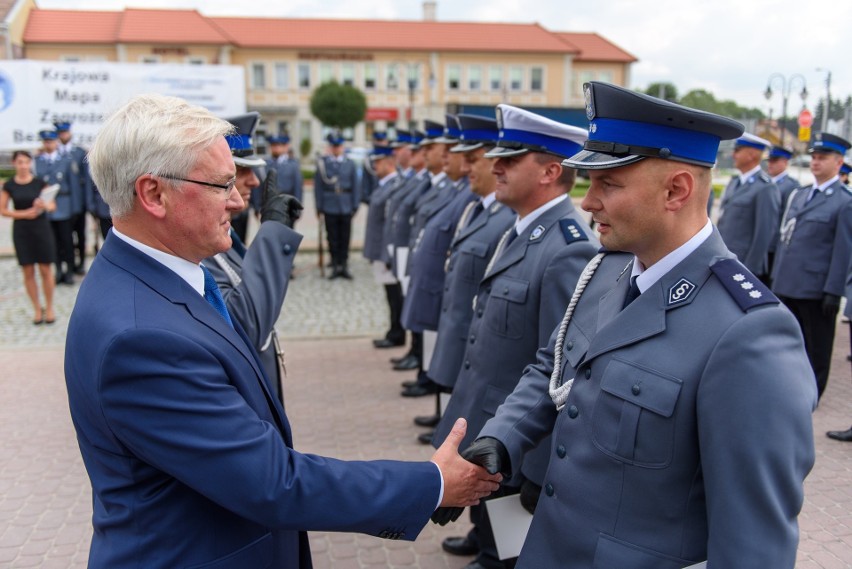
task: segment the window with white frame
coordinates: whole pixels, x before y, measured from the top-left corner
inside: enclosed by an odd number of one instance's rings
[[[415,64],[409,64],[407,67],[407,77],[408,85],[409,89],[414,90],[420,87],[420,69],[419,65]]]
[[[481,66],[477,65],[472,65],[468,67],[468,91],[480,91],[482,87],[482,70]]]
[[[311,88],[311,71],[310,64],[306,63],[299,63],[297,68],[298,78],[298,85],[299,89],[305,90]]]
[[[447,90],[454,91],[459,91],[461,84],[461,66],[457,64],[452,64],[447,66]]]
[[[266,89],[266,67],[264,63],[251,63],[251,84],[254,89]]]
[[[355,67],[353,63],[343,63],[341,66],[341,82],[343,85],[354,86],[355,82]]]
[[[543,90],[544,74],[544,69],[541,67],[532,67],[530,70],[530,91],[535,92],[540,92]]]
[[[500,91],[503,86],[503,70],[502,66],[498,65],[493,65],[489,67],[489,86],[491,91]]]
[[[521,91],[523,87],[523,68],[520,66],[513,66],[509,68],[509,89],[512,91]]]
[[[394,91],[398,89],[399,85],[399,71],[397,63],[390,63],[385,66],[385,80],[386,90],[390,91]]]
[[[375,63],[367,63],[364,67],[364,86],[365,90],[375,90],[377,81],[377,67]]]
[[[289,89],[289,67],[288,63],[278,62],[274,64],[275,88],[278,90],[285,90]]]
[[[334,72],[334,68],[332,63],[328,62],[321,62],[318,66],[318,79],[320,85],[327,83],[335,79]]]

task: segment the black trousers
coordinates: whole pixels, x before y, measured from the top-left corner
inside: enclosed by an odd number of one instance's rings
[[[56,245],[57,254],[56,261],[56,275],[59,277],[66,273],[72,273],[74,269],[73,223],[71,219],[65,220],[51,220],[51,225],[53,232]],[[63,269],[63,262],[66,267]]]
[[[797,320],[802,331],[807,354],[816,379],[818,394],[821,398],[827,384],[830,368],[833,344],[835,335],[837,310],[829,315],[823,313],[821,300],[809,299],[794,299],[780,296],[781,301],[789,308]]]
[[[388,331],[385,335],[385,339],[395,342],[405,342],[405,330],[402,326],[401,321],[401,314],[403,306],[403,297],[401,285],[397,283],[385,285],[386,298],[389,306],[390,318],[390,326]]]
[[[326,213],[324,216],[329,249],[333,267],[345,267],[348,262],[348,256],[351,234],[351,230],[352,214],[330,214]]]
[[[73,267],[75,269],[82,269],[85,264],[86,240],[86,228],[87,214],[83,212],[72,217],[72,235],[74,242],[74,249],[75,257]]]

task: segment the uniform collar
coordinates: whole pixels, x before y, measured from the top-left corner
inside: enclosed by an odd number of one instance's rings
[[[491,206],[496,200],[496,192],[492,192],[492,193],[488,195],[481,199],[482,205],[483,203],[483,208],[487,208]]]
[[[390,181],[392,180],[399,175],[396,171],[394,171],[384,177],[380,180],[379,181],[379,185],[383,187]]]
[[[775,176],[771,178],[773,182],[777,184],[777,183],[781,181],[788,176],[788,172],[789,171],[785,170],[784,171]]]
[[[644,292],[693,252],[713,234],[713,223],[708,219],[704,227],[685,243],[664,257],[646,270],[635,256],[631,276],[636,278],[636,283],[640,292]]]
[[[122,233],[113,227],[112,230],[116,236],[129,245],[157,261],[175,273],[185,281],[200,295],[204,296],[204,275],[199,265],[178,257],[153,248],[134,239]]]
[[[747,183],[749,179],[756,175],[761,171],[760,164],[749,171],[745,173],[740,173],[739,175],[740,183],[743,185]]]
[[[568,198],[567,192],[547,202],[523,218],[516,221],[515,228],[518,235],[522,234],[524,230],[530,226],[533,222],[543,214]]]
[[[839,181],[839,175],[837,175],[825,182],[819,185],[814,184],[814,188],[818,191],[824,191],[835,183]]]

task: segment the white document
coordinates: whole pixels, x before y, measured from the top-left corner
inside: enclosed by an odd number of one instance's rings
[[[685,567],[684,569],[706,569],[707,565],[707,561]]]
[[[444,416],[450,399],[451,393],[440,392],[439,396],[440,416]]]
[[[526,538],[533,516],[523,508],[520,502],[520,494],[485,501],[497,548],[498,556],[501,560],[517,557]]]
[[[422,368],[424,372],[428,372],[432,357],[436,346],[437,332],[429,330],[424,330],[422,334]]]
[[[52,184],[44,187],[40,192],[39,196],[46,204],[54,201],[60,189],[60,184]]]
[[[406,276],[405,272],[406,272],[407,261],[409,252],[409,247],[397,247],[395,251],[396,263],[397,278],[401,283]]]

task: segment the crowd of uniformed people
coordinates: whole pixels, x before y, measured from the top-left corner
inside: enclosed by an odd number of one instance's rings
[[[792,152],[745,131],[739,123],[595,81],[585,86],[588,129],[563,124],[515,106],[498,104],[493,117],[447,114],[445,124],[424,120],[423,128],[374,133],[374,146],[362,170],[344,153],[344,139],[335,131],[328,136],[328,152],[317,158],[313,197],[327,234],[332,279],[351,279],[349,256],[352,220],[362,202],[368,204],[363,253],[387,298],[389,327],[374,348],[409,347],[389,364],[417,375],[402,385],[402,397],[435,396],[435,414],[412,419],[426,429],[419,441],[440,448],[459,418],[467,419],[467,432],[459,447],[464,458],[504,477],[494,497],[516,495],[533,520],[519,558],[500,559],[485,501],[469,510],[473,527],[467,535],[444,539],[443,548],[451,554],[475,556],[468,569],[512,567],[647,567],[677,569],[705,561],[720,567],[794,567],[803,481],[814,461],[811,414],[826,386],[841,297],[852,295],[852,193],[841,178],[849,141],[821,132],[810,142],[812,184],[802,186],[786,171]],[[301,237],[293,228],[302,211],[303,179],[286,134],[268,137],[272,156],[263,160],[253,152],[258,113],[229,118],[237,131],[227,137],[237,174],[226,186],[182,177],[181,181],[239,191],[245,210],[233,216],[232,247],[202,261],[204,276],[218,285],[225,317],[237,321],[258,353],[273,392],[283,402],[283,359],[275,330]],[[56,248],[56,282],[68,283],[85,269],[85,212],[96,215],[106,238],[111,216],[88,172],[85,151],[73,144],[67,122],[41,134],[44,146],[35,159],[34,176],[59,188],[48,216]],[[720,141],[735,139],[734,176],[721,194],[715,223],[708,218],[712,201],[711,173]],[[587,171],[592,183],[580,206],[591,214],[594,230],[569,197],[579,169]],[[247,247],[245,227],[250,203],[261,225]],[[438,508],[431,518],[442,525],[458,519],[460,508]],[[837,440],[852,441],[852,429],[827,433]]]

